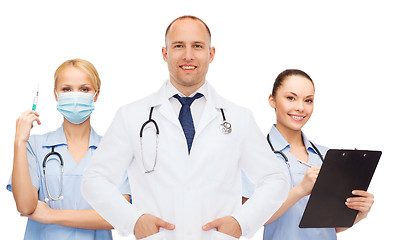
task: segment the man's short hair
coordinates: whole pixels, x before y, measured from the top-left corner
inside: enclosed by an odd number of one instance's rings
[[[209,35],[209,36],[211,40],[211,33],[209,28],[204,21],[197,17],[190,15],[186,15],[179,17],[172,21],[167,28],[165,34],[165,40],[166,40],[168,33],[171,27],[176,21],[186,19],[190,19],[200,21],[205,27]]]

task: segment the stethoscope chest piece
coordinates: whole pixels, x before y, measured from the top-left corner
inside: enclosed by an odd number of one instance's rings
[[[232,131],[232,127],[230,123],[226,121],[225,115],[223,110],[224,109],[220,108],[221,113],[222,113],[223,122],[224,123],[220,124],[220,131],[225,134],[230,134]]]
[[[232,128],[230,123],[226,121],[225,121],[221,124],[220,125],[220,131],[225,134],[230,134],[232,132]]]

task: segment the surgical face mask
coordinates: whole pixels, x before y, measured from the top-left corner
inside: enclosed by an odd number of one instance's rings
[[[57,94],[58,99],[57,104],[57,110],[70,122],[74,124],[79,124],[85,121],[91,114],[94,109],[95,109],[94,104],[94,100],[95,95],[87,93],[77,92],[67,92],[65,93]]]

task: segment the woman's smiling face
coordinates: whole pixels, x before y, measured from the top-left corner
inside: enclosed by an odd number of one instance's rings
[[[281,86],[276,90],[275,96],[271,95],[269,97],[269,104],[275,109],[277,122],[276,127],[295,131],[300,131],[309,119],[313,112],[314,104],[314,96],[315,90],[312,81],[303,76],[297,75],[292,75],[287,77],[282,81]]]

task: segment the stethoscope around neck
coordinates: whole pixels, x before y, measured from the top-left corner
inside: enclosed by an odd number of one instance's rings
[[[45,202],[61,200],[64,198],[62,194],[63,182],[64,162],[62,157],[60,153],[54,151],[54,146],[52,146],[52,150],[44,157],[43,164],[43,172],[45,183],[46,190],[48,195],[48,198],[45,198]],[[53,197],[50,193],[47,182],[46,171],[46,166],[48,158],[53,155],[54,155],[58,156],[59,160],[57,159],[55,160],[58,160],[60,164],[60,181],[59,192],[57,196],[55,197]]]
[[[145,172],[146,173],[150,173],[154,171],[156,166],[157,161],[157,157],[159,140],[159,128],[157,123],[152,117],[154,107],[153,105],[150,109],[149,118],[141,127],[139,135],[140,138],[141,156],[142,161]],[[155,152],[155,156],[154,163],[152,168],[148,168],[146,165],[144,158],[143,143],[143,134],[145,127],[150,123],[152,123],[155,127],[156,137]],[[222,114],[223,122],[219,125],[220,131],[224,134],[230,134],[232,131],[232,127],[231,125],[226,119],[223,108],[219,108]]]
[[[294,181],[292,175],[291,169],[290,168],[290,164],[288,158],[285,153],[281,152],[282,151],[275,150],[271,142],[270,138],[270,134],[268,134],[267,137],[267,141],[272,151],[276,154],[280,154],[283,158],[287,166],[291,180],[292,186],[294,186]],[[310,141],[309,141],[312,146],[319,156],[322,162],[324,161],[322,154],[320,152],[316,146]]]

